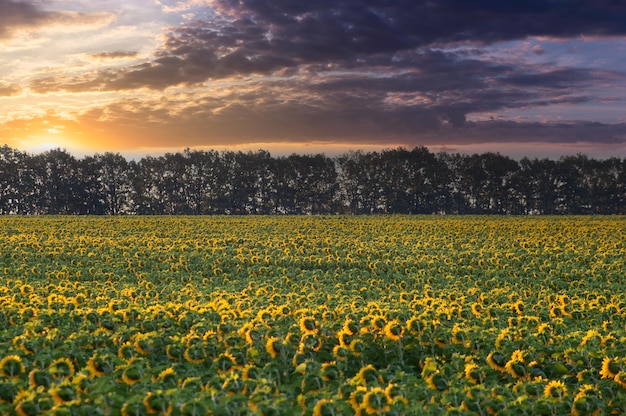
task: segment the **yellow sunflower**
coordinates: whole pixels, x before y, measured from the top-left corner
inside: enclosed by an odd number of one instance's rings
[[[393,320],[388,322],[384,327],[384,333],[386,338],[392,341],[399,341],[403,337],[404,333],[404,328],[397,320]]]
[[[616,375],[620,372],[621,368],[619,361],[615,358],[605,357],[602,362],[602,366],[600,372],[601,378],[605,378],[614,379]]]
[[[56,385],[50,389],[50,393],[56,405],[62,404],[76,399],[77,395],[76,388],[66,380]]]
[[[273,336],[268,338],[266,344],[265,343],[266,349],[266,351],[269,353],[272,358],[276,358],[279,354],[282,346],[281,340],[278,338]]]
[[[349,402],[352,408],[355,412],[355,414],[361,414],[363,407],[362,409],[365,394],[367,393],[367,388],[364,386],[356,386],[356,389],[350,393],[349,398]]]
[[[363,385],[367,385],[371,383],[378,383],[378,373],[374,366],[369,364],[361,368],[354,378],[358,384]]]
[[[488,365],[493,369],[497,371],[502,373],[506,372],[506,361],[502,353],[495,351],[491,351],[488,355],[486,359]]]
[[[472,362],[470,362],[465,364],[464,374],[467,379],[474,384],[480,384],[485,378],[485,373],[481,370],[479,366]]]
[[[320,399],[315,405],[313,409],[313,415],[316,416],[323,416],[327,414],[334,414],[334,410],[332,406],[333,401],[330,399]]]
[[[158,414],[167,415],[171,414],[172,406],[169,402],[165,396],[162,391],[157,390],[156,392],[148,392],[143,400],[143,403],[146,409],[149,414]]]
[[[614,380],[617,384],[618,383],[621,387],[626,389],[626,371],[622,370],[615,375]]]
[[[9,355],[0,360],[0,373],[6,377],[12,378],[16,378],[26,371],[25,367],[20,356],[14,355]]]
[[[50,374],[56,379],[63,378],[67,379],[72,377],[75,373],[75,368],[72,362],[69,358],[63,357],[53,361],[50,365],[49,370]]]
[[[318,325],[314,317],[310,316],[304,316],[300,319],[299,324],[301,331],[305,334],[316,334],[318,331]]]
[[[40,386],[46,388],[50,387],[52,381],[52,377],[47,370],[38,369],[34,369],[30,371],[28,376],[29,380],[29,384],[32,389],[35,389]]]
[[[160,372],[157,377],[157,380],[161,382],[162,383],[169,383],[173,382],[175,383],[177,382],[176,377],[176,372],[173,367],[168,367]]]
[[[385,390],[380,387],[374,387],[366,393],[363,399],[363,406],[367,414],[376,415],[382,414],[389,411],[391,402],[385,392]]]
[[[567,388],[563,382],[559,380],[552,380],[545,386],[544,391],[544,397],[549,398],[562,398],[567,395]]]

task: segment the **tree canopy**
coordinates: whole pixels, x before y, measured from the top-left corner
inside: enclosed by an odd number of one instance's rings
[[[171,214],[367,214],[383,213],[414,214],[626,214],[626,159],[614,158],[598,160],[581,155],[563,157],[558,160],[524,158],[518,161],[496,153],[472,154],[433,153],[423,147],[390,149],[377,152],[352,151],[333,158],[320,154],[272,157],[267,151],[246,152],[190,150],[128,161],[118,153],[97,154],[79,159],[61,148],[34,155],[5,146],[0,147],[0,214],[90,214],[94,215]]]

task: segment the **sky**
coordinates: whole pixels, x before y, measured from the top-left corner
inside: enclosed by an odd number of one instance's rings
[[[269,150],[272,154],[311,153],[340,154],[349,150],[373,151],[387,148],[425,146],[434,151],[473,153],[496,152],[513,157],[550,158],[581,153],[597,158],[626,157],[626,2],[621,0],[323,0],[307,1],[285,0],[0,0],[0,144],[33,153],[60,147],[78,156],[113,151],[132,158],[190,149]]]

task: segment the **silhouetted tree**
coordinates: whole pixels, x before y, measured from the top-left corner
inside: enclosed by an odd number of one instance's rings
[[[584,155],[568,156],[558,160],[522,158],[519,162],[496,153],[466,155],[443,153],[434,154],[424,147],[388,149],[380,152],[353,151],[333,158],[320,154],[273,157],[266,151],[246,152],[186,151],[128,161],[118,153],[97,154],[78,160],[64,150],[56,149],[32,156],[5,146],[0,148],[0,214],[319,214],[342,213],[363,214],[382,213],[430,214],[435,213],[470,214],[626,214],[626,159],[595,160]]]

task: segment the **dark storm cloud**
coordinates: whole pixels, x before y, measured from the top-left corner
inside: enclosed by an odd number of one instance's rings
[[[5,0],[0,0],[0,40],[10,38],[15,30],[36,28],[52,24],[57,24],[61,23],[66,25],[87,24],[94,23],[108,16],[108,14],[88,14],[73,12],[58,12],[46,11],[41,8],[39,2],[31,1]]]
[[[170,31],[163,48],[152,61],[120,71],[112,80],[107,73],[96,75],[84,86],[99,89],[129,89],[143,87],[162,89],[172,85],[189,84],[238,75],[266,74],[307,65],[333,65],[341,67],[370,67],[385,57],[393,67],[403,62],[392,60],[403,53],[457,42],[484,44],[533,36],[576,37],[582,35],[616,35],[626,33],[626,3],[606,0],[536,1],[517,2],[448,0],[432,1],[398,0],[382,2],[375,0],[322,0],[311,2],[240,0],[216,0],[216,5],[219,17],[210,21],[197,21]],[[63,88],[53,84],[47,88]]]
[[[120,69],[112,68],[76,76],[50,77],[35,80],[29,88],[38,93],[61,91],[117,91],[144,88],[159,90],[182,85],[211,89],[211,83],[226,80],[243,81],[256,92],[236,91],[222,103],[188,103],[187,109],[170,114],[162,108],[110,108],[107,119],[164,120],[152,132],[155,136],[178,135],[193,141],[216,136],[231,143],[264,140],[314,139],[319,140],[413,140],[422,133],[461,138],[466,130],[471,138],[487,128],[521,138],[524,125],[506,126],[465,122],[468,113],[594,101],[585,89],[591,86],[625,81],[624,73],[542,64],[512,62],[490,58],[483,52],[490,43],[540,36],[561,38],[626,34],[626,2],[606,0],[529,0],[525,2],[448,0],[429,1],[407,0],[318,0],[314,1],[272,0],[214,0],[215,16],[212,20],[190,22],[167,33],[163,44],[150,61]],[[566,127],[548,126],[536,134],[548,137],[569,133]],[[596,128],[599,139],[620,136]],[[546,52],[540,48],[532,48],[533,57]]]
[[[561,89],[570,88],[573,86],[581,86],[590,85],[602,79],[613,79],[620,76],[619,72],[603,71],[575,68],[552,69],[546,72],[536,73],[515,74],[504,78],[500,80],[503,84],[507,84],[524,87],[540,87],[556,89]]]

